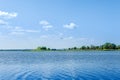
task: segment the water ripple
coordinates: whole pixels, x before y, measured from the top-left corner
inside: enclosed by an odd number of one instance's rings
[[[9,80],[120,80],[119,73],[120,72],[114,73],[116,72],[112,72],[107,70],[108,71],[102,70],[104,71],[99,71],[93,72],[95,71],[92,72],[88,71],[82,72],[84,71],[80,72],[82,71],[77,71],[73,76],[69,71],[69,73],[64,71],[62,72],[54,72],[54,73],[47,76],[42,74],[41,72],[41,74],[37,71],[26,71],[15,73],[10,77],[13,77]]]
[[[91,52],[92,55],[90,55],[90,52],[78,53],[71,53],[67,54],[63,53],[61,55],[61,52],[53,54],[53,55],[49,53],[43,54],[38,53],[34,54],[28,53],[22,52],[24,53],[18,52],[20,53],[11,52],[5,53],[7,52],[2,53],[1,55],[0,53],[0,80],[120,80],[120,54],[112,54],[114,53],[108,55],[107,53],[103,55],[103,53],[98,55],[98,53],[95,54],[95,52]],[[85,53],[87,54],[84,54]]]

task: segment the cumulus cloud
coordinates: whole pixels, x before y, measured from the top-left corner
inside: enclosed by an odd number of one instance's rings
[[[44,21],[40,21],[39,23],[42,27],[43,29],[47,30],[53,27],[48,21],[42,20]]]
[[[4,18],[5,19],[9,19],[13,18],[17,16],[17,13],[16,12],[8,13],[10,12],[0,11],[0,17]]]
[[[62,27],[69,29],[74,29],[76,26],[76,24],[72,22],[68,24],[66,24]]]
[[[17,15],[18,14],[14,12],[12,13],[7,12],[3,11],[0,11],[0,25],[7,25],[8,27],[8,22],[6,22],[6,19],[10,19],[16,17]]]
[[[5,20],[0,20],[0,25],[7,25],[9,23],[5,21],[3,21]]]

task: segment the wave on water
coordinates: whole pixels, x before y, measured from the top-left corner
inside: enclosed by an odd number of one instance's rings
[[[78,67],[74,67],[70,69],[70,68],[63,67],[59,66],[61,67],[56,66],[58,67],[48,66],[47,67],[45,66],[46,67],[36,66],[38,67],[34,66],[30,67],[20,66],[19,67],[17,66],[16,68],[11,66],[11,67],[12,68],[8,67],[10,69],[6,71],[8,72],[5,71],[1,73],[0,74],[1,75],[2,75],[0,78],[0,80],[120,80],[120,70],[110,69],[112,70],[108,69],[99,68],[97,69],[87,69],[83,68],[83,69]]]

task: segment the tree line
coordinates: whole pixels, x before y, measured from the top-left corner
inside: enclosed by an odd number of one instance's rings
[[[62,50],[120,50],[120,45],[117,45],[113,43],[105,43],[105,44],[98,46],[93,45],[87,46],[75,47],[64,49],[62,49]],[[52,49],[48,48],[44,46],[42,47],[38,47],[34,50],[37,51],[52,51],[61,50],[61,49]]]
[[[47,50],[51,50],[51,49],[44,46],[40,47],[40,46],[35,49],[36,51]]]
[[[98,46],[90,45],[92,46],[81,46],[79,49],[78,47],[68,48],[68,50],[120,50],[120,45],[117,45],[113,43],[105,43],[105,44]]]

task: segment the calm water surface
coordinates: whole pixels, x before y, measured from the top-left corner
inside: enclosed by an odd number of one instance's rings
[[[73,52],[33,52],[15,51],[0,51],[0,80],[120,80],[120,51],[91,51]]]

